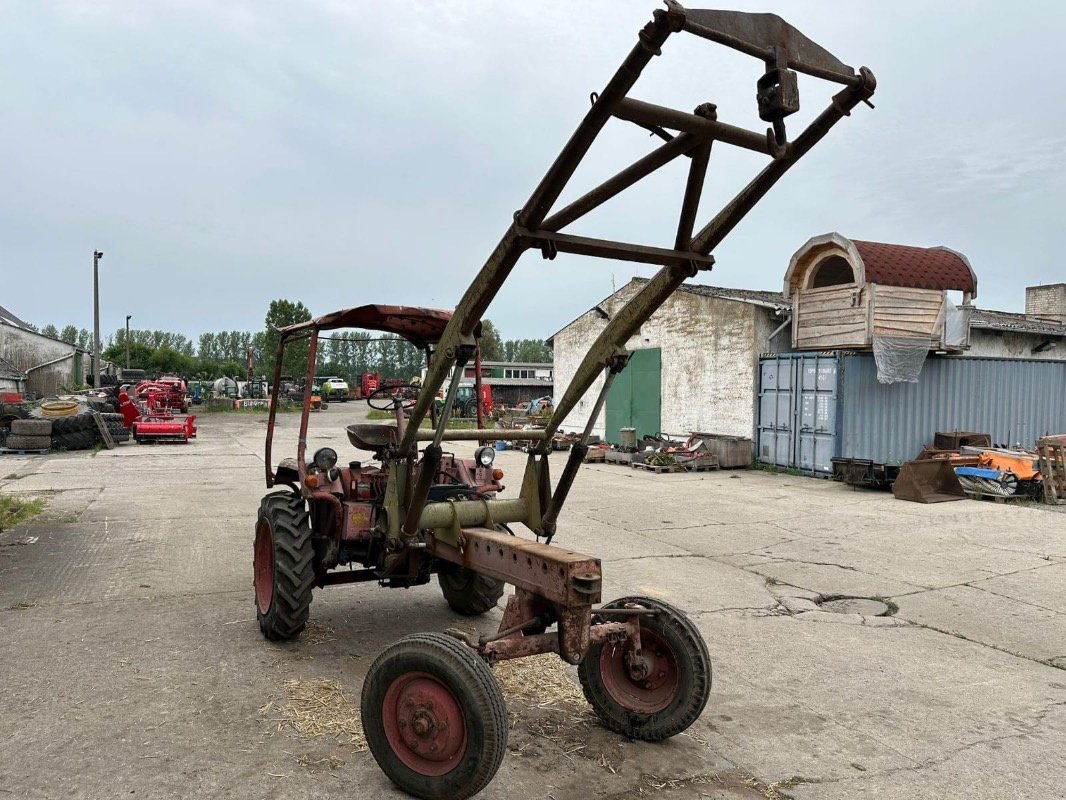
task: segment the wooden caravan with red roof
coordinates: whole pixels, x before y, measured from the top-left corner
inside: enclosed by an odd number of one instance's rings
[[[977,289],[976,277],[965,255],[944,247],[925,248],[848,239],[836,232],[809,239],[792,257],[784,282],[784,291],[793,308],[792,331],[793,346],[799,350],[871,349],[875,337],[928,339],[930,350],[960,352],[969,347],[969,318]],[[961,304],[955,303],[948,294],[952,291],[961,293]]]

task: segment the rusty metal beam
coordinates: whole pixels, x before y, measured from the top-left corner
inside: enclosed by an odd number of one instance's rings
[[[686,154],[702,141],[701,137],[690,134],[681,134],[640,159],[585,194],[556,213],[545,219],[540,227],[546,231],[558,231],[633,185],[643,178],[680,156]]]
[[[557,251],[594,257],[649,264],[670,264],[687,267],[693,265],[697,268],[710,268],[714,262],[713,258],[685,249],[669,249],[544,231],[515,228],[519,238],[532,246],[541,248],[551,259]]]
[[[719,141],[766,155],[772,154],[772,149],[766,134],[762,134],[693,114],[630,98],[626,98],[619,102],[615,112],[617,118],[644,126],[657,126]]]
[[[463,530],[464,543],[461,550],[426,533],[427,551],[434,556],[506,582],[563,607],[591,605],[600,602],[601,584],[601,566],[598,558],[483,528],[472,528]]]
[[[487,429],[455,429],[445,431],[442,437],[442,441],[477,441],[485,439],[490,440],[507,440],[514,439],[539,441],[545,439],[543,430],[503,429]],[[416,441],[432,441],[434,437],[434,431],[429,429],[420,429],[415,436]]]
[[[675,238],[675,249],[681,250],[688,249],[703,189],[711,153],[712,141],[706,141],[695,150],[691,161],[677,230]],[[713,107],[703,109],[705,114],[714,114]]]

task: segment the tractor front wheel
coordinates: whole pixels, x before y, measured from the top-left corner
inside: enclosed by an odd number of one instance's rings
[[[585,696],[606,728],[633,739],[658,742],[684,731],[698,719],[708,700],[712,679],[711,661],[704,641],[695,626],[681,611],[662,601],[644,597],[625,597],[607,604],[606,608],[638,607],[653,610],[657,613],[640,616],[640,655],[633,652],[633,642],[595,644],[591,647],[579,665],[578,674]]]
[[[385,774],[404,792],[428,800],[464,800],[480,792],[494,777],[505,753],[507,738],[507,716],[503,695],[487,664],[464,644],[444,634],[428,633],[406,636],[384,651],[374,662],[366,675],[361,696],[361,717],[369,749]]]
[[[256,612],[261,631],[266,638],[272,640],[285,640],[296,636],[305,628],[309,613],[314,577],[312,548],[309,519],[303,499],[290,493],[272,493],[262,499],[256,527],[253,560]]]
[[[455,565],[449,562],[442,562],[438,572],[438,581],[445,599],[452,610],[465,616],[480,616],[496,606],[503,594],[505,586],[503,582],[469,569]]]

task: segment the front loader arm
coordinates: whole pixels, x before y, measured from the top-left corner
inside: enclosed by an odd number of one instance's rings
[[[686,279],[713,266],[712,251],[790,168],[860,102],[869,102],[877,82],[866,67],[857,72],[775,15],[729,11],[687,10],[674,0],[666,0],[666,9],[654,12],[653,18],[640,32],[638,41],[601,93],[592,96],[591,108],[511,224],[459,302],[439,344],[399,450],[414,458],[417,431],[450,371],[470,350],[474,329],[524,251],[535,247],[549,260],[559,252],[661,265],[660,271],[611,318],[582,361],[548,423],[546,431],[526,469],[543,488],[538,509],[544,513],[536,532],[551,537],[560,507],[578,470],[579,458],[591,430],[591,420],[580,447],[575,449],[553,495],[548,496],[546,455],[554,432],[605,369],[612,376],[625,365],[625,343]],[[718,121],[715,105],[704,102],[691,114],[627,97],[651,58],[659,55],[670,36],[681,31],[733,48],[765,62],[765,73],[755,82],[759,117],[771,126],[763,134]],[[672,249],[576,236],[560,232],[567,226],[681,155],[691,160]],[[604,126],[612,117],[638,124],[667,142],[549,217],[552,208]],[[772,161],[700,230],[693,231],[714,141],[767,155]],[[799,110],[798,78],[795,71],[845,85],[829,105],[793,142],[788,139],[784,118]],[[420,483],[411,494],[405,515],[404,534],[415,536],[429,489]],[[439,432],[448,424],[447,413],[437,421]],[[595,406],[602,407],[605,389]]]

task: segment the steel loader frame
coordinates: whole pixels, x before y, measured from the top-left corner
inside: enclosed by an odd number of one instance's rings
[[[457,305],[439,343],[399,449],[415,460],[417,442],[426,434],[418,428],[450,372],[459,371],[472,355],[474,329],[523,253],[535,248],[548,260],[562,252],[663,266],[628,304],[616,311],[589,349],[543,431],[522,433],[540,442],[528,459],[519,500],[483,500],[459,511],[426,503],[434,469],[424,466],[406,490],[400,539],[411,545],[426,528],[451,533],[430,538],[429,547],[434,554],[498,576],[519,589],[508,608],[501,633],[537,616],[538,596],[561,606],[558,640],[504,637],[481,648],[485,656],[510,657],[506,644],[521,648],[521,655],[556,649],[565,660],[575,664],[588,647],[591,604],[599,601],[599,562],[547,547],[555,535],[558,517],[587,450],[588,438],[614,378],[627,364],[626,342],[686,279],[713,266],[712,251],[783,175],[859,103],[868,102],[877,85],[870,69],[853,70],[776,15],[688,9],[670,0],[640,32],[638,42],[604,88],[526,203],[515,215],[498,244]],[[627,97],[642,71],[674,33],[688,33],[735,49],[765,62],[766,72],[756,83],[760,117],[773,126],[763,134],[718,121],[714,104],[704,103],[691,114]],[[682,154],[691,159],[673,248],[664,248],[562,234],[569,225]],[[549,212],[606,123],[613,118],[634,122],[661,137],[666,142],[556,213]],[[695,230],[696,215],[714,142],[732,145],[769,156],[770,162],[702,228]],[[554,433],[597,378],[607,373],[580,443],[574,447],[553,493],[546,460]],[[790,141],[784,118],[799,110],[797,71],[844,86],[807,128]],[[520,542],[490,530],[493,522],[522,522],[545,542],[541,544]],[[449,397],[424,454],[425,464],[439,459],[451,408]],[[542,582],[547,574],[558,576],[549,587]]]

